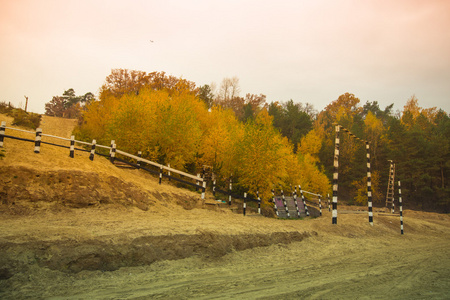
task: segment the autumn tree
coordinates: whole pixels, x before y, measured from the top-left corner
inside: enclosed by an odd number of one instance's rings
[[[81,96],[77,96],[74,89],[70,88],[64,92],[62,96],[54,96],[51,101],[45,104],[45,114],[51,116],[61,117],[68,118],[75,118],[79,117],[82,109],[86,103],[89,103],[95,99],[95,95],[89,92]]]

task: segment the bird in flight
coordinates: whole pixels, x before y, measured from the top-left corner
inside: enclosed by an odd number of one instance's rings
[[[151,40],[149,41],[152,43],[155,41]]]

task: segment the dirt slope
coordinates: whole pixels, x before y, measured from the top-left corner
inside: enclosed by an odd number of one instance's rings
[[[176,188],[166,183],[159,187],[155,178],[136,170],[120,170],[97,156],[92,163],[83,152],[70,160],[67,150],[43,145],[41,154],[33,154],[33,144],[5,140],[6,157],[0,161],[0,281],[0,299],[151,299],[199,299],[222,298],[247,299],[354,299],[358,298],[425,299],[447,299],[450,294],[450,217],[446,215],[405,210],[405,235],[400,235],[399,217],[375,213],[373,227],[369,226],[367,214],[338,214],[338,225],[331,225],[331,213],[325,210],[323,217],[300,220],[278,220],[253,215],[245,216],[202,204],[198,193]],[[53,120],[43,123],[43,133],[52,132],[44,124],[62,127],[66,120]]]

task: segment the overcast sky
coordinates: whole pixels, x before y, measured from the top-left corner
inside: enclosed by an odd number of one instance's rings
[[[95,95],[113,68],[124,68],[149,72],[164,71],[168,74],[194,81],[198,86],[214,82],[219,85],[223,78],[236,76],[240,79],[241,97],[247,93],[266,94],[268,102],[292,100],[304,103],[309,102],[319,111],[346,91],[355,94],[363,104],[367,101],[378,101],[381,109],[394,102],[394,109],[401,109],[413,94],[419,99],[419,106],[426,108],[436,106],[450,113],[450,1],[422,0],[367,0],[261,1],[253,0],[158,1],[38,0],[0,0],[0,101],[9,101],[17,106],[25,104],[25,95],[29,97],[29,111],[43,113],[45,103],[72,87],[79,96],[91,91]]]

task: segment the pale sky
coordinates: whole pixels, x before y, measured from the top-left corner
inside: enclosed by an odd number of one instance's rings
[[[0,0],[0,100],[24,106],[24,95],[29,97],[29,111],[44,113],[44,104],[71,87],[78,96],[90,91],[96,94],[113,68],[123,68],[149,72],[160,71],[195,82],[198,86],[214,82],[219,85],[223,78],[236,76],[240,79],[241,93],[266,94],[268,102],[279,101],[309,102],[319,111],[346,92],[353,93],[363,104],[367,101],[378,101],[381,109],[394,102],[394,110],[402,109],[408,99],[415,94],[422,108],[439,107],[450,113],[450,1],[426,0],[314,0],[309,1],[257,0],[142,1],[56,0]]]

